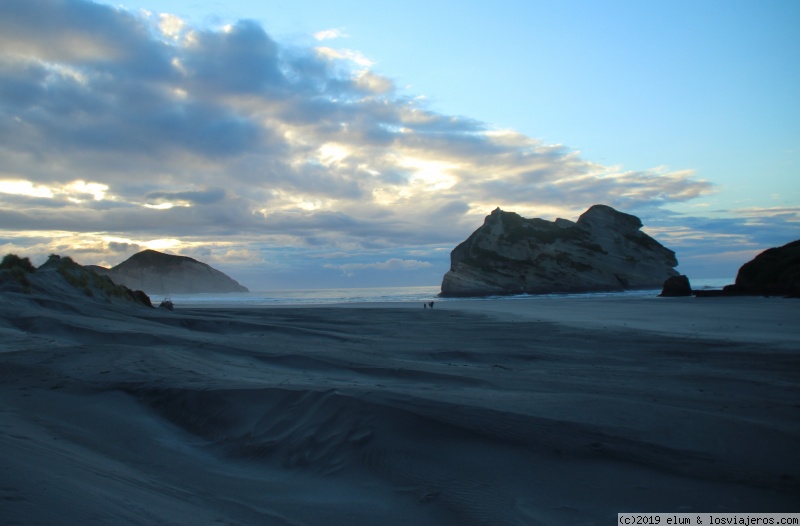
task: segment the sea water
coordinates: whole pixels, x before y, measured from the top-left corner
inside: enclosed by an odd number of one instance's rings
[[[596,296],[609,297],[648,297],[657,296],[661,289],[575,294],[560,294],[493,296],[474,298],[442,298],[438,296],[440,289],[440,285],[424,286],[370,288],[352,288],[258,291],[243,293],[220,293],[157,295],[149,296],[154,305],[158,305],[163,299],[168,298],[176,305],[187,307],[251,307],[297,305],[329,305],[347,303],[426,303],[431,301],[442,302],[457,300],[483,301],[491,299],[499,299],[510,301],[525,299],[537,299]],[[694,290],[719,289],[735,280],[732,279],[699,279],[691,282]]]

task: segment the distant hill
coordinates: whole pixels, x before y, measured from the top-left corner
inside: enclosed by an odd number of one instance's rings
[[[104,267],[94,266],[88,267],[98,273],[110,277],[114,282],[136,290],[142,290],[149,294],[157,294],[161,295],[174,294],[245,292],[249,292],[246,288],[222,272],[206,264],[189,257],[166,254],[153,250],[145,250],[132,256],[123,262],[109,269]]]

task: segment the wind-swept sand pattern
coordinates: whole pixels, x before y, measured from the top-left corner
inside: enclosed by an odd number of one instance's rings
[[[178,309],[173,312],[34,298],[28,301],[0,299],[0,523],[16,524],[611,524],[620,511],[796,511],[800,485],[800,347],[797,325],[800,301],[763,298],[700,299],[614,298],[437,302],[434,310],[405,305],[358,305],[312,308]]]

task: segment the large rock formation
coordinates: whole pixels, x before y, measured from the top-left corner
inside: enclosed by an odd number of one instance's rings
[[[132,256],[125,261],[109,269],[102,267],[91,267],[95,272],[106,275],[116,283],[135,289],[143,290],[149,294],[181,294],[204,293],[248,292],[248,289],[220,271],[206,264],[189,257],[166,254],[152,250],[145,250]]]
[[[451,252],[451,268],[443,278],[441,296],[478,296],[526,293],[583,292],[652,288],[659,289],[668,277],[679,275],[673,268],[678,264],[674,253],[640,230],[642,224],[639,218],[615,210],[606,205],[594,205],[575,222],[563,219],[552,222],[541,219],[526,219],[515,213],[495,209],[485,220],[484,224]]]
[[[680,275],[678,276],[671,276],[665,281],[660,296],[663,297],[681,297],[692,296],[692,289],[687,275]]]
[[[744,264],[738,271],[735,284],[725,286],[722,291],[695,291],[695,295],[701,297],[754,295],[800,297],[800,239],[780,247],[770,248],[759,254],[752,260]]]

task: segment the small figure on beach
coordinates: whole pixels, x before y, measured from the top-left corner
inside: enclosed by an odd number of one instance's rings
[[[429,305],[430,309],[433,309],[434,307],[434,302],[432,301],[430,301],[428,305]]]
[[[423,303],[423,308],[426,309],[427,309],[427,303]]]

